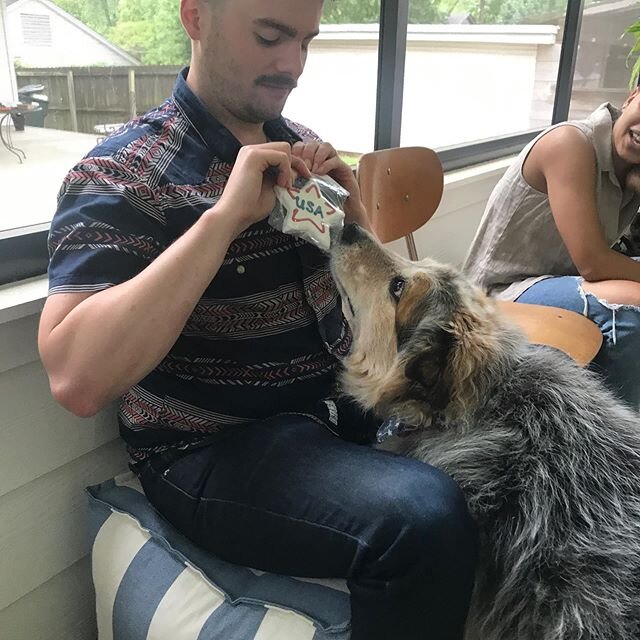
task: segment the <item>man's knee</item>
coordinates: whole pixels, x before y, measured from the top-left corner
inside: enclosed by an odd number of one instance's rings
[[[475,526],[469,512],[463,492],[457,484],[451,477],[436,469],[425,465],[425,472],[409,480],[408,494],[408,510],[414,521],[414,525],[433,543],[444,548],[466,540],[472,542],[475,538]]]
[[[476,526],[468,510],[463,493],[452,478],[432,467],[415,463],[396,478],[386,478],[387,487],[381,498],[389,512],[390,528],[386,530],[393,535],[387,538],[387,546],[394,551],[400,560],[410,558],[413,565],[426,564],[430,566],[457,563],[470,567],[475,561],[477,542]]]

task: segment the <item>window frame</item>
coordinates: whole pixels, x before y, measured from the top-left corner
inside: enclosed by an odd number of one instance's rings
[[[409,0],[381,0],[379,23],[380,27],[376,103],[374,149],[383,149],[400,145],[400,140],[408,19]],[[46,240],[49,230],[38,228],[26,227],[18,232],[0,232],[0,285],[46,273],[48,261]],[[584,4],[584,0],[567,0],[563,37],[551,125],[568,118]],[[538,129],[488,140],[454,146],[436,150],[446,172],[518,153],[526,144],[543,130]]]

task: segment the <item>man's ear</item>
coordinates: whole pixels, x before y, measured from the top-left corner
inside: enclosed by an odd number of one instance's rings
[[[449,366],[451,354],[456,342],[455,335],[441,327],[429,332],[419,332],[419,338],[416,342],[424,348],[411,357],[405,367],[405,375],[412,382],[417,392],[416,396],[429,404],[432,409],[438,411],[444,409],[451,401],[452,388],[451,371]]]
[[[188,36],[191,40],[201,40],[201,22],[203,6],[202,5],[202,0],[181,0],[180,9],[180,17],[184,28]]]

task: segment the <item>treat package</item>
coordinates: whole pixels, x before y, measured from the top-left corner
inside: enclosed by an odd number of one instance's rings
[[[278,230],[291,235],[299,237],[313,244],[325,252],[329,251],[332,243],[341,233],[344,226],[343,206],[350,193],[329,176],[312,175],[310,178],[298,177],[291,188],[284,188],[276,185],[274,189],[276,196],[276,204],[269,217],[269,223]]]

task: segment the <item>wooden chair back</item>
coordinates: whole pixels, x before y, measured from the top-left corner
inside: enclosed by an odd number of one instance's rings
[[[425,147],[398,147],[366,153],[360,157],[356,173],[364,205],[369,215],[372,227],[381,242],[386,243],[405,237],[410,258],[417,261],[418,257],[412,233],[422,227],[434,214],[440,202],[443,191],[443,169],[435,151]],[[501,310],[517,324],[532,343],[552,346],[566,353],[582,366],[587,365],[597,353],[602,343],[602,335],[598,327],[588,319],[574,312],[556,308],[512,302],[499,302]]]
[[[418,258],[412,233],[422,227],[434,214],[440,202],[443,191],[443,169],[438,157],[434,151],[425,147],[398,147],[366,153],[360,158],[357,169],[357,176],[364,206],[368,212],[373,229],[381,242],[385,243],[405,237],[411,259],[416,260]]]

